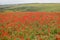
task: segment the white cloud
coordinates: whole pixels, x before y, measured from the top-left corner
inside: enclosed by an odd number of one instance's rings
[[[60,3],[60,0],[0,0],[0,4],[11,4],[22,3]]]

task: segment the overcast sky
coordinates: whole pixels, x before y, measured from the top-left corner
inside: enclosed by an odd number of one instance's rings
[[[60,3],[60,0],[0,0],[0,5],[3,4],[13,4],[24,3]]]

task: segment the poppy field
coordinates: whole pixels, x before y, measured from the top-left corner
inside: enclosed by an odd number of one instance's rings
[[[6,13],[3,12],[1,13],[0,14],[0,40],[60,40],[60,12],[4,12]]]

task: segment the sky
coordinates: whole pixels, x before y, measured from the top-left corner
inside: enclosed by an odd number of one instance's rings
[[[7,4],[16,4],[27,3],[60,3],[60,0],[0,0],[0,5]]]

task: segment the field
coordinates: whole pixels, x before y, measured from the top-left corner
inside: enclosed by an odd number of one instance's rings
[[[16,4],[4,5],[0,5],[0,40],[60,40],[60,4],[58,3],[53,4],[53,3],[48,4],[44,3],[41,4],[37,3],[34,3],[30,4]]]
[[[60,13],[58,12],[7,12],[3,13],[0,13],[0,40],[60,40]]]
[[[31,4],[16,4],[4,5],[0,5],[0,12],[12,11],[17,12],[17,11],[20,12],[28,12],[26,11],[31,12],[38,12],[36,11],[41,12],[60,12],[60,4],[58,3],[54,3],[56,4],[52,3],[49,4],[45,3],[40,4],[38,3],[33,3]]]

